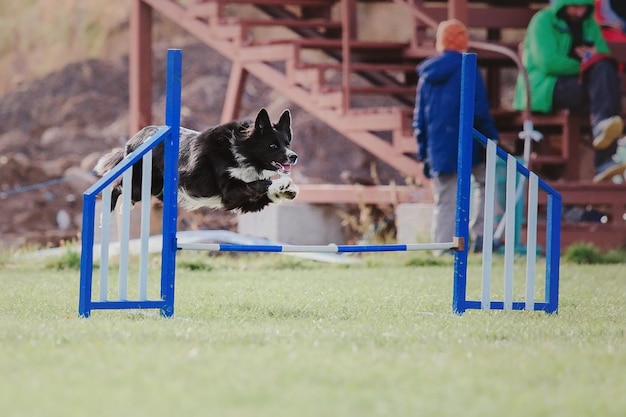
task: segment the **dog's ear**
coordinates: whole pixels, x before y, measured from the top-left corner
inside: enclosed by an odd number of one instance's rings
[[[287,132],[291,131],[290,130],[291,120],[290,112],[287,108],[282,114],[280,117],[279,121],[276,125],[276,129],[280,131]]]
[[[268,113],[263,107],[259,112],[256,117],[255,124],[255,130],[263,131],[263,130],[271,127],[271,122]]]

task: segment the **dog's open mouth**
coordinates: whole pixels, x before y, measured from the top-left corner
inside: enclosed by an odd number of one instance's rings
[[[291,164],[282,164],[274,161],[270,164],[276,168],[278,172],[288,174],[291,170]]]

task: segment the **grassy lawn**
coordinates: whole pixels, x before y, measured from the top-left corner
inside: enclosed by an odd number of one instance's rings
[[[0,262],[0,411],[2,416],[297,416],[626,416],[626,264],[602,265],[562,264],[560,313],[554,316],[528,312],[469,312],[461,317],[451,314],[452,262],[422,255],[394,254],[365,256],[360,264],[342,265],[321,264],[281,255],[214,256],[187,254],[179,258],[175,318],[163,319],[155,312],[94,311],[90,319],[77,318],[78,273],[75,269],[57,270],[42,261],[33,262],[4,257]],[[470,276],[480,275],[479,259],[471,259]]]

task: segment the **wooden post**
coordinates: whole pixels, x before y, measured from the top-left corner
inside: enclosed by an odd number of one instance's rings
[[[355,0],[343,0],[342,3],[342,72],[342,113],[345,113],[350,107],[351,102],[350,85],[351,63],[351,52],[350,43],[357,38],[357,28],[356,21],[357,17],[356,2]]]
[[[141,0],[133,0],[131,8],[130,21],[129,79],[130,137],[142,128],[152,123],[152,47],[151,33],[152,29],[152,8]]]
[[[450,0],[448,4],[448,18],[450,19],[454,18],[459,20],[467,25],[468,19],[468,9],[467,0]]]
[[[232,60],[230,75],[220,122],[223,124],[238,118],[241,105],[241,100],[248,73],[239,60]]]
[[[500,98],[501,100],[501,67],[498,65],[487,65],[486,72],[486,81],[489,100],[492,108],[501,108]],[[501,40],[501,30],[498,28],[489,28],[487,31],[487,41],[493,41],[496,43]]]

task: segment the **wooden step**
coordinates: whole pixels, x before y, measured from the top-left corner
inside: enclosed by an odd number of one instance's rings
[[[201,18],[216,18],[220,16],[221,12],[221,7],[218,2],[191,2],[187,7],[187,14],[192,17]]]
[[[223,5],[230,4],[246,4],[255,5],[278,6],[289,5],[306,7],[317,6],[327,6],[325,7],[333,6],[339,0],[214,0],[215,2]]]
[[[516,7],[510,4],[511,0],[498,2],[507,7],[498,7],[494,5],[487,10],[481,5],[473,5],[470,3],[467,11],[468,27],[483,28],[493,28],[497,29],[506,28],[511,28],[526,29],[528,22],[537,11],[537,7]],[[448,18],[449,8],[446,4],[436,4],[432,2],[421,6],[429,16],[437,21],[441,21]]]
[[[371,107],[360,109],[352,109],[342,115],[338,116],[339,126],[346,131],[388,131],[399,130],[402,125],[402,113],[400,109],[396,107]]]
[[[365,85],[355,85],[350,87],[350,93],[356,95],[404,95],[415,96],[416,92],[416,86],[392,85],[381,86]],[[323,85],[320,90],[323,92],[342,91],[344,87],[335,85]]]
[[[348,45],[352,51],[373,52],[379,53],[387,51],[391,54],[398,54],[408,47],[408,43],[404,42],[370,41],[352,40]],[[299,38],[301,39],[287,40],[287,42],[291,42],[303,49],[340,50],[343,46],[342,40],[338,39],[310,38]]]
[[[369,74],[384,74],[398,80],[399,82],[416,79],[417,81],[417,76],[412,77],[415,72],[416,65],[412,63],[368,62],[351,62],[348,68],[349,73],[356,73],[360,75]],[[344,72],[344,65],[339,62],[318,62],[302,61],[301,55],[297,55],[294,64],[295,70],[308,70],[315,69],[320,72],[320,79],[326,79],[329,75]],[[412,81],[409,85],[416,85]]]
[[[404,51],[404,58],[416,60],[420,62],[423,60],[433,56],[439,53],[436,51],[434,42],[427,40],[421,45],[412,45]]]
[[[266,27],[270,26],[275,27],[277,26],[289,28],[314,28],[340,30],[342,26],[341,22],[325,19],[316,18],[314,19],[293,19],[249,18],[228,17],[220,19],[220,24],[237,24],[246,27],[252,27],[259,26]]]
[[[402,59],[404,51],[409,44],[402,42],[361,41],[355,40],[348,43],[351,51],[351,60],[363,62],[382,62],[396,61]],[[298,39],[285,39],[270,41],[270,43],[290,43],[295,45],[298,56],[300,56],[300,50],[315,49],[327,52],[341,53],[343,46],[342,40],[338,39],[314,38],[300,38]]]
[[[295,53],[294,48],[292,44],[266,44],[262,45],[254,45],[250,46],[248,45],[244,46],[239,49],[239,55],[241,62],[262,62],[283,61],[292,60]]]
[[[352,62],[350,65],[350,69],[354,71],[375,72],[412,72],[416,71],[416,63],[400,63],[378,62]],[[297,69],[306,69],[315,68],[321,71],[334,70],[343,70],[343,64],[339,62],[307,62],[297,61],[295,65]]]
[[[312,69],[299,69],[287,71],[287,75],[288,81],[290,85],[298,85],[304,87],[308,89],[314,94],[320,93],[320,87],[324,82],[323,75],[319,70],[311,68]]]
[[[342,72],[343,66],[339,63],[299,63],[290,61],[286,72],[291,85],[298,84],[314,91],[329,92],[340,90],[343,88],[337,84],[329,85],[327,79],[334,74],[329,71],[333,71]],[[374,95],[398,95],[396,94],[415,96],[416,85],[406,84],[408,85],[368,86],[354,86],[350,91],[355,94]],[[414,71],[414,66],[410,64],[389,64],[358,63],[350,65],[352,72],[357,72],[360,70],[371,73],[375,72],[380,73],[385,73],[389,75],[394,71]]]
[[[314,29],[319,29],[320,35],[323,35],[327,29],[336,29],[341,27],[340,23],[334,22],[323,24],[324,21],[320,19],[312,20],[294,20],[284,21],[280,19],[275,19],[271,20],[265,19],[241,19],[228,18],[224,19],[220,19],[220,24],[214,31],[215,36],[221,39],[226,39],[241,40],[242,44],[255,45],[254,41],[251,38],[250,32],[253,27],[258,26],[287,27],[287,28],[304,27]],[[263,44],[268,43],[265,40]]]
[[[213,25],[212,30],[212,34],[216,39],[223,40],[233,41],[236,43],[242,42],[245,38],[243,35],[243,29],[240,25],[234,24],[223,24],[216,29]]]
[[[531,113],[530,118],[535,128],[542,127],[556,127],[564,125],[571,118],[577,118],[583,126],[589,124],[588,118],[583,116],[578,116],[572,113],[568,110],[560,110],[553,113]],[[524,113],[520,111],[498,109],[500,110],[492,110],[491,113],[497,124],[510,126],[517,128],[521,128],[525,121]]]
[[[341,91],[334,91],[332,92],[320,92],[312,94],[312,100],[319,108],[324,109],[337,109],[342,107],[343,101],[343,95]]]
[[[567,162],[566,158],[556,155],[533,155],[530,162],[532,167],[550,165],[563,165]]]

